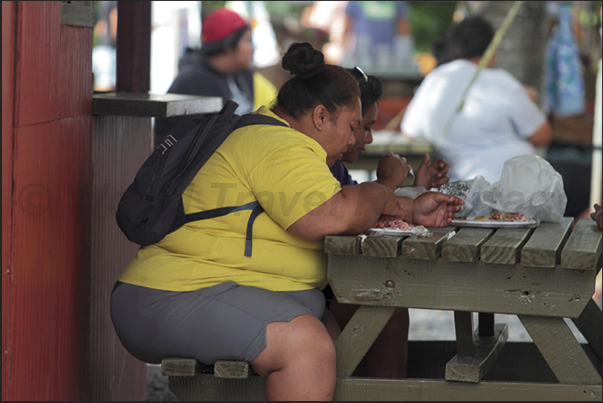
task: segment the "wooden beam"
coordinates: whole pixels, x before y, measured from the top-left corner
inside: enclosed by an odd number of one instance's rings
[[[541,317],[518,315],[519,318],[560,383],[569,384],[582,384],[601,385],[601,377],[581,346],[563,319],[558,317]]]
[[[393,314],[395,308],[385,307],[361,306],[354,314],[338,338],[335,342],[337,354],[337,372],[338,376],[350,376],[364,357]]]
[[[602,395],[601,387],[597,385],[568,385],[553,383],[482,381],[476,384],[440,380],[363,378],[355,377],[338,377],[334,395],[334,401],[495,401],[601,401]],[[169,387],[182,401],[265,401],[265,379],[256,375],[248,380],[219,379],[211,375],[199,375],[193,378],[177,377],[169,377]]]
[[[490,313],[569,317],[578,317],[592,296],[595,280],[595,273],[591,271],[531,268],[520,265],[487,264],[476,262],[472,264],[447,262],[441,259],[433,261],[422,261],[400,258],[375,258],[358,255],[329,255],[327,276],[334,293],[339,301],[343,303],[406,307],[413,308],[469,311]]]
[[[150,67],[151,35],[151,1],[118,1],[118,22],[116,56],[116,90],[119,91],[147,93],[150,89]]]
[[[601,360],[602,357],[603,333],[603,327],[602,323],[603,319],[601,309],[593,299],[591,298],[578,318],[574,318],[572,319],[574,323],[588,342],[589,344]]]
[[[486,374],[493,366],[497,358],[500,354],[508,338],[508,328],[506,324],[500,324],[496,326],[495,335],[487,337],[480,336],[479,332],[475,332],[475,344],[473,356],[464,356],[459,353],[446,364],[445,380],[456,381],[476,383],[481,381]]]
[[[475,348],[473,336],[474,333],[473,316],[472,312],[454,311],[454,318],[457,349],[457,356],[475,358]]]

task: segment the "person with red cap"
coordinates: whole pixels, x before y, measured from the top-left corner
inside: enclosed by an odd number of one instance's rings
[[[226,8],[219,8],[208,14],[202,22],[202,49],[188,48],[179,63],[179,72],[169,89],[168,93],[221,97],[224,105],[230,99],[239,105],[236,113],[240,115],[254,111],[263,105],[270,106],[276,97],[277,89],[266,77],[252,70],[253,52],[250,24],[237,13]],[[182,117],[174,117],[165,119],[156,118],[155,131],[155,144],[157,144]]]

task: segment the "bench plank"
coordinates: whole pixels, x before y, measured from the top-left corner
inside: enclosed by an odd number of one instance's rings
[[[492,336],[480,336],[478,331],[474,333],[475,342],[475,355],[472,357],[464,357],[458,354],[449,361],[446,365],[445,379],[449,381],[456,381],[476,383],[480,382],[485,375],[493,366],[497,358],[505,345],[508,338],[508,326],[505,324],[495,325],[495,334]]]
[[[362,254],[367,256],[380,257],[396,257],[400,255],[401,245],[405,237],[386,235],[369,235],[362,243]]]
[[[362,239],[366,236],[360,235],[329,235],[325,237],[324,246],[324,252],[328,254],[356,255],[361,254],[361,249]]]
[[[534,267],[553,268],[559,264],[560,260],[561,251],[571,232],[573,227],[573,217],[564,217],[560,223],[550,222],[540,223],[528,241],[522,249],[521,254],[521,261],[524,266]]]
[[[162,375],[167,376],[181,376],[192,377],[201,372],[201,364],[198,360],[191,358],[168,357],[163,359],[161,365],[161,371]]]
[[[455,227],[448,227],[444,228],[427,228],[434,235],[429,238],[408,238],[403,241],[402,246],[402,256],[410,259],[421,260],[433,260],[439,257],[441,253],[442,246],[450,234],[455,231]]]
[[[240,379],[249,379],[249,378],[253,371],[252,371],[248,362],[240,361],[233,361],[217,360],[214,365],[214,376],[217,378]]]
[[[564,247],[561,253],[561,267],[565,269],[588,270],[596,270],[597,263],[602,250],[602,244],[601,231],[597,230],[596,223],[590,218],[583,218],[578,221]]]
[[[512,265],[516,263],[520,257],[521,247],[525,244],[532,233],[534,229],[521,229],[499,228],[491,238],[482,245],[481,252],[481,260],[485,263],[492,263]]]
[[[584,384],[601,385],[601,377],[582,347],[576,339],[563,318],[555,317],[544,317],[517,315],[560,383],[569,384]]]
[[[451,239],[443,242],[441,254],[444,260],[452,262],[474,262],[478,260],[481,254],[481,246],[494,234],[495,230],[482,228],[461,228]]]

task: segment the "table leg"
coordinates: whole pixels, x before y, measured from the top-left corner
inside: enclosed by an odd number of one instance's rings
[[[495,331],[495,318],[493,313],[479,313],[478,316],[479,336],[493,336]]]
[[[457,355],[460,357],[468,357],[475,358],[475,348],[473,336],[474,329],[472,312],[455,311],[454,314],[456,338],[457,350]]]
[[[446,364],[445,379],[449,381],[456,381],[478,383],[494,364],[508,337],[508,330],[506,325],[494,326],[494,314],[479,314],[480,322],[479,330],[473,331],[473,317],[471,312],[454,311],[455,323],[457,354]]]
[[[601,309],[592,298],[591,298],[581,314],[578,318],[573,318],[572,320],[593,349],[601,360],[602,357],[602,348],[603,342],[602,338],[603,328],[603,318]]]
[[[553,317],[545,317],[517,315],[560,383],[569,384],[601,384],[601,377],[598,372],[565,322],[563,318]]]
[[[337,376],[342,377],[351,376],[355,369],[366,354],[393,314],[395,309],[394,307],[371,306],[362,305],[354,314],[338,338],[335,342],[337,361]]]

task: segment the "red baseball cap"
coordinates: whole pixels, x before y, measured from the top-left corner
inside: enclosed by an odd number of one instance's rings
[[[248,26],[248,23],[237,13],[225,8],[220,8],[213,11],[207,15],[202,24],[202,43],[212,43],[222,40],[241,29]]]

